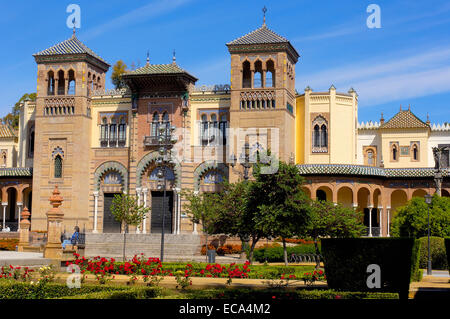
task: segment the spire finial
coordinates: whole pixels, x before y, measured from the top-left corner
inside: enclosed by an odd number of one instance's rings
[[[171,63],[176,64],[176,52],[174,48],[173,53],[173,62]]]
[[[402,105],[400,103],[400,111],[402,111]]]
[[[408,110],[409,111],[411,111],[411,105],[409,103]]]
[[[149,49],[147,52],[147,59],[146,62],[148,66],[149,64]]]
[[[263,26],[266,26],[266,15],[267,9],[265,5],[262,10],[263,12]]]

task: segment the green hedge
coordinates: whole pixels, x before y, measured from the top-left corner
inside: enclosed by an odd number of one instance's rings
[[[192,290],[184,292],[185,298],[194,299],[216,299],[261,300],[293,300],[316,299],[398,299],[398,293],[357,292],[340,291],[325,289],[297,289],[293,290],[279,289],[260,289],[242,288],[232,289],[228,288],[226,289],[216,289]]]
[[[328,287],[332,289],[347,291],[398,292],[402,299],[408,297],[410,281],[420,279],[419,258],[420,241],[410,238],[335,238],[335,239],[322,239],[322,252],[324,260],[325,272],[327,279]],[[367,278],[371,275],[367,271],[367,267],[372,264],[376,264],[380,266],[381,272],[381,288],[373,288],[371,289],[367,287]]]
[[[448,267],[447,259],[444,241],[444,238],[436,237],[430,237],[432,269],[442,270],[446,270]],[[419,239],[421,243],[420,250],[420,268],[425,269],[427,268],[428,254],[428,237],[422,237]]]
[[[447,261],[449,271],[450,273],[450,237],[446,238],[445,239],[445,245],[446,249]]]
[[[267,262],[284,262],[284,256],[283,247],[270,247],[268,248],[259,248],[254,250],[254,260],[260,262],[265,262],[267,259]],[[315,254],[315,248],[313,244],[304,244],[296,246],[288,246],[287,251],[288,259],[291,254]],[[320,244],[319,249],[320,251]]]
[[[28,282],[21,282],[6,280],[0,280],[0,300],[5,299],[48,299],[59,298],[69,296],[74,296],[84,294],[102,292],[115,292],[127,289],[126,287],[102,285],[82,284],[80,288],[70,288],[65,284],[56,283],[38,284],[32,284]]]
[[[102,291],[76,295],[74,296],[67,296],[60,299],[152,299],[158,297],[161,293],[161,288],[157,287],[134,287],[132,288],[128,288],[120,290],[112,291]]]

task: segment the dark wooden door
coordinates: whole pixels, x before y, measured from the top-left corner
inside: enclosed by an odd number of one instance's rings
[[[162,231],[163,204],[163,192],[152,192],[151,221],[151,233],[161,233]],[[164,232],[167,234],[172,232],[173,203],[173,191],[166,191],[165,204]]]
[[[103,233],[120,233],[121,231],[121,223],[115,220],[115,219],[111,211],[111,207],[113,200],[115,194],[111,194],[107,193],[108,194],[104,194],[104,205],[103,226]]]

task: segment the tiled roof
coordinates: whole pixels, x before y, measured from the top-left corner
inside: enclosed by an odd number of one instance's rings
[[[187,73],[187,72],[174,63],[170,63],[172,64],[148,64],[144,66],[133,71],[128,72],[125,74],[130,75],[136,75],[157,74],[168,74]]]
[[[285,43],[289,42],[287,39],[277,34],[271,30],[264,24],[263,26],[247,34],[226,44],[229,45],[236,45],[253,44],[276,43]]]
[[[28,168],[0,168],[0,177],[32,177],[32,168],[26,167]]]
[[[72,37],[49,48],[33,55],[35,56],[41,56],[45,55],[47,56],[56,55],[79,54],[87,54],[101,61],[106,64],[110,65],[96,54],[83,43],[74,35]]]
[[[346,175],[369,176],[390,178],[403,177],[401,178],[410,177],[433,177],[435,173],[434,168],[385,168],[356,165],[328,164],[305,164],[303,165],[297,165],[301,175]],[[443,170],[443,177],[450,176],[450,172],[448,168]]]
[[[16,137],[16,135],[14,131],[13,131],[9,125],[4,124],[0,124],[0,138],[11,138]]]
[[[417,117],[409,110],[400,110],[397,114],[388,121],[382,125],[381,126],[380,128],[428,128],[431,127],[422,121]]]

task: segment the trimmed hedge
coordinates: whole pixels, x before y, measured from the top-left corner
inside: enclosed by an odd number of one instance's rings
[[[335,238],[331,239],[322,239],[322,254],[324,259],[325,273],[327,277],[328,287],[335,290],[352,291],[397,292],[401,299],[408,298],[409,287],[410,281],[420,279],[419,258],[420,241],[413,238]],[[367,271],[367,267],[372,264],[379,265],[381,270],[381,288],[368,288],[367,284],[367,280],[370,274]]]
[[[284,260],[283,247],[271,247],[269,248],[260,248],[254,250],[254,260],[260,262],[265,262],[267,259],[267,262],[283,262]],[[304,245],[293,246],[287,247],[287,251],[288,259],[291,254],[316,254],[314,244],[302,244]],[[320,251],[320,244],[319,249]]]
[[[225,289],[211,289],[186,291],[184,294],[185,298],[194,299],[215,299],[262,300],[294,300],[317,299],[398,299],[398,293],[392,293],[360,292],[339,291],[326,289],[298,289],[294,290],[278,289],[260,289],[242,288],[232,289],[229,288]]]
[[[161,295],[161,288],[157,287],[138,287],[136,288],[127,288],[122,290],[110,291],[104,291],[94,292],[90,293],[71,296],[62,297],[61,299],[152,299],[157,297]]]
[[[444,241],[445,243],[447,258],[447,262],[449,271],[450,273],[450,237],[447,238],[446,237]]]
[[[50,299],[91,293],[104,292],[116,292],[127,289],[127,287],[82,284],[80,288],[70,288],[65,284],[56,283],[38,284],[32,284],[28,282],[21,282],[6,280],[0,280],[0,300],[5,299]]]
[[[448,267],[446,252],[444,241],[444,238],[436,237],[430,237],[431,255],[432,269],[442,270],[446,270]],[[425,269],[427,268],[428,254],[428,237],[421,237],[419,240],[421,241],[420,254],[420,268]]]

